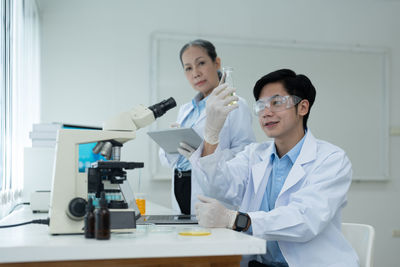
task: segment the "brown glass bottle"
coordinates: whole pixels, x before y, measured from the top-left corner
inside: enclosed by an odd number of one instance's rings
[[[95,219],[94,208],[93,203],[91,198],[89,198],[86,207],[86,213],[84,219],[84,230],[85,238],[94,238],[95,236]]]
[[[106,240],[110,239],[110,213],[108,208],[107,207],[107,202],[105,197],[105,193],[103,190],[101,193],[101,198],[99,202],[100,206],[100,207],[96,209],[95,214],[95,238],[99,240]]]

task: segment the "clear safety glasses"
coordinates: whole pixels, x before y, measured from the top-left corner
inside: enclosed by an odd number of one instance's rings
[[[265,108],[267,108],[272,112],[277,112],[285,110],[290,108],[297,104],[302,100],[300,97],[293,95],[282,96],[278,95],[274,95],[274,96],[267,98],[259,99],[254,105],[254,109],[255,115],[259,116],[261,112],[265,110]]]

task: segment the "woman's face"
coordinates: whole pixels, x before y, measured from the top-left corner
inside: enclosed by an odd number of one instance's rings
[[[218,72],[217,72],[220,67],[220,59],[221,58],[217,57],[214,63],[207,53],[205,49],[197,46],[190,46],[182,55],[182,61],[185,74],[187,79],[193,88],[197,91],[201,92],[205,97],[211,93],[214,88],[218,86],[219,82]]]

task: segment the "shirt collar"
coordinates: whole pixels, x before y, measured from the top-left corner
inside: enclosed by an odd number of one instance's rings
[[[292,163],[294,163],[299,155],[304,142],[306,134],[305,134],[301,140],[287,153],[288,157],[291,159]]]
[[[307,134],[307,129],[303,137],[290,151],[285,154],[282,158],[286,156],[290,159],[292,163],[294,163],[299,155],[304,142],[305,138]],[[275,143],[273,145],[271,157],[271,161],[272,161],[276,158],[279,158],[277,154]]]
[[[199,92],[192,100],[192,104],[194,108],[197,108],[205,106],[206,101],[208,97],[208,96],[204,98],[203,99],[203,94]]]

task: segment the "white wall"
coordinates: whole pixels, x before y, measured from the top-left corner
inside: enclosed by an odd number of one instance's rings
[[[138,1],[84,0],[39,0],[41,12],[42,56],[42,100],[41,120],[93,124],[100,124],[105,119],[120,111],[126,110],[137,104],[150,104],[150,37],[153,32],[168,32],[188,34],[208,35],[317,43],[385,47],[390,50],[390,126],[400,126],[400,107],[397,103],[400,98],[400,33],[400,1],[307,1],[270,1],[264,0],[242,1],[223,0],[219,1],[207,0],[200,1],[158,0]],[[383,182],[373,182],[353,183],[349,193],[349,202],[343,213],[343,221],[368,223],[376,227],[376,266],[399,266],[400,238],[392,238],[392,231],[400,228],[400,136],[391,136],[390,141],[390,180]],[[143,130],[138,132],[137,139],[125,145],[122,152],[123,160],[144,161],[148,167],[149,155],[147,151],[149,139]],[[151,200],[164,205],[169,204],[169,182],[149,180],[149,169],[143,169],[142,176],[144,191],[151,192]],[[367,109],[362,102],[355,99],[357,108]],[[129,179],[136,181],[137,171]],[[371,121],[371,127],[377,127],[378,123]],[[177,50],[176,61],[170,64],[179,64]],[[341,79],[333,75],[331,79]]]

